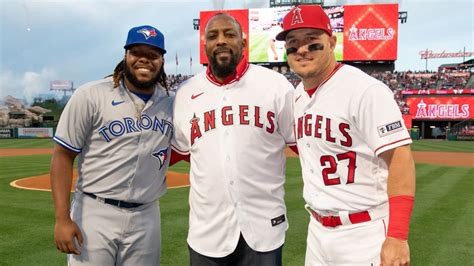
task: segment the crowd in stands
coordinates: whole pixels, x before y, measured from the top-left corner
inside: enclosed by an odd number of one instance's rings
[[[408,71],[404,72],[374,72],[370,73],[371,76],[384,82],[394,93],[394,97],[398,104],[402,113],[404,114],[408,114],[409,108],[405,101],[403,100],[402,93],[403,90],[417,90],[422,92],[430,90],[442,90],[451,89],[456,90],[461,89],[465,89],[468,82],[471,76],[471,73],[467,71],[453,71],[450,70],[442,72],[432,72],[428,71],[422,72],[417,71],[417,72]]]
[[[372,76],[382,81],[386,84],[393,90],[425,90],[448,89],[463,89],[466,85],[470,76],[470,72],[462,71],[429,72],[411,72],[413,71],[399,72],[376,72],[370,73]]]
[[[168,86],[170,89],[171,90],[176,90],[180,83],[192,77],[192,75],[184,75],[178,74],[176,75],[167,75],[167,78]]]
[[[374,72],[368,73],[373,77],[385,83],[394,93],[394,97],[398,104],[402,113],[404,114],[408,114],[409,110],[407,103],[403,100],[402,91],[407,90],[416,90],[420,91],[452,89],[467,89],[467,87],[474,89],[472,80],[470,81],[472,74],[469,70],[446,70],[442,72],[422,71],[389,72],[391,71],[381,72]],[[299,77],[285,66],[281,67],[274,67],[273,70],[281,73],[296,87],[300,82]],[[192,76],[179,74],[177,75],[168,75],[168,82],[171,89],[175,90],[179,84]]]

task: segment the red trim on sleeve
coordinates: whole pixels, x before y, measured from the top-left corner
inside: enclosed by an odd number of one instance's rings
[[[298,149],[296,145],[292,146],[289,146],[290,149],[298,155],[299,155],[299,153]]]
[[[182,160],[189,162],[190,162],[190,155],[184,155],[179,153],[172,148],[171,151],[170,157],[169,166],[171,166],[177,163]]]
[[[376,149],[374,153],[377,154],[377,151],[387,146],[392,145],[396,143],[401,142],[412,138],[409,137],[407,138],[406,138],[392,142],[384,145]]]
[[[173,150],[178,153],[182,155],[189,155],[189,151],[183,151],[177,148],[173,145],[171,145],[172,149]]]

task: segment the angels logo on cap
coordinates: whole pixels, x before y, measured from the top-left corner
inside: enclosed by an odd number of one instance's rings
[[[157,34],[155,30],[154,29],[150,29],[144,28],[136,32],[141,33],[145,36],[146,41],[147,39],[148,41],[148,38],[157,36]]]
[[[306,28],[320,29],[326,32],[330,36],[332,36],[332,30],[329,17],[325,12],[321,6],[317,5],[304,5],[300,6],[293,7],[284,17],[283,22],[283,31],[276,35],[275,39],[280,41],[284,41],[287,34],[292,30]]]
[[[304,22],[300,12],[302,10],[298,7],[296,7],[295,9],[294,7],[293,14],[291,24],[292,25],[294,25],[298,23],[302,23]]]

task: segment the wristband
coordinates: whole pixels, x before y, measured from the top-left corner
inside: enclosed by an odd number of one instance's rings
[[[404,240],[408,240],[408,235],[410,219],[414,203],[414,197],[406,195],[401,195],[397,196],[393,196],[389,198],[389,223],[387,233],[387,237],[391,237]]]

